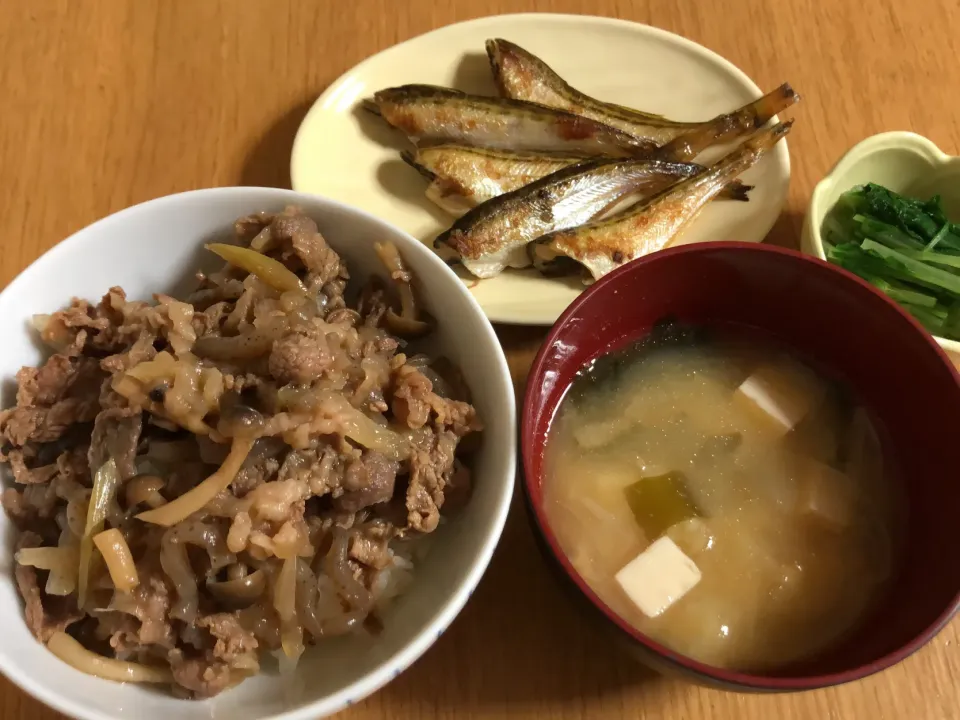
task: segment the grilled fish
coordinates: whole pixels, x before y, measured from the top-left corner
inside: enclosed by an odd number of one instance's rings
[[[737,138],[764,126],[770,119],[783,110],[798,101],[799,97],[788,84],[784,84],[770,93],[734,112],[719,116],[713,120],[702,124],[696,129],[678,136],[658,149],[653,156],[679,160],[692,160],[709,147]]]
[[[459,217],[472,208],[494,197],[510,192],[563,168],[583,162],[584,156],[556,153],[525,153],[449,144],[418,149],[415,153],[404,151],[400,157],[430,181],[426,193],[429,199],[452,215]]]
[[[529,251],[534,265],[542,271],[549,272],[563,265],[563,259],[569,258],[586,267],[594,278],[599,278],[623,264],[638,257],[664,248],[684,226],[696,217],[708,201],[717,195],[725,184],[753,165],[789,131],[792,121],[760,130],[730,153],[702,172],[666,188],[616,215],[577,227],[545,234],[530,245]]]
[[[515,44],[503,39],[490,39],[485,45],[496,83],[503,97],[545,105],[589,118],[661,145],[691,132],[700,131],[716,140],[728,140],[751,131],[763,125],[772,117],[799,100],[799,96],[786,84],[760,99],[736,111],[703,122],[680,122],[595,99],[572,87],[539,58]],[[694,156],[682,156],[675,159],[692,159]]]
[[[584,157],[555,153],[521,153],[457,145],[442,145],[419,149],[415,153],[404,151],[400,156],[429,181],[426,194],[429,199],[455,217],[460,217],[471,209],[493,198],[518,189],[563,168],[584,162]],[[701,170],[699,166],[684,167],[687,163],[663,163],[664,172],[678,179]],[[748,200],[746,193],[750,188],[736,181],[725,190],[725,195],[731,199]]]
[[[657,147],[649,140],[635,138],[627,133],[594,120],[552,108],[517,100],[470,95],[456,90],[426,85],[406,85],[379,91],[364,106],[381,116],[391,125],[405,133],[415,145],[422,146],[452,142],[484,147],[528,151],[566,152],[590,156],[613,156],[618,157],[641,156]]]
[[[638,193],[648,194],[657,191],[681,178],[700,172],[699,166],[658,161],[602,158],[591,160],[559,170],[519,189],[494,198],[469,211],[436,239],[435,246],[439,249],[449,248],[456,252],[464,266],[478,278],[494,277],[507,267],[525,267],[531,263],[525,246],[532,240],[555,230],[581,225],[600,215],[625,197]]]

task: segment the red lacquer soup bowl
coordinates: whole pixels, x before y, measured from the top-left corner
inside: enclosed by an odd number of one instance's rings
[[[960,483],[955,476],[956,448],[960,440],[960,385],[954,366],[934,341],[912,318],[868,284],[845,271],[792,251],[757,244],[710,243],[673,248],[631,263],[606,276],[583,293],[557,321],[536,358],[528,380],[522,416],[522,457],[526,497],[544,553],[579,597],[645,661],[662,671],[677,671],[696,681],[740,691],[795,691],[834,685],[862,678],[896,664],[933,638],[960,607],[960,570],[956,531],[960,509]],[[811,661],[776,672],[754,675],[708,666],[669,650],[626,624],[592,592],[565,557],[543,511],[544,454],[552,418],[572,378],[588,361],[643,337],[656,322],[667,317],[704,326],[747,326],[773,339],[837,379],[845,381],[878,420],[888,439],[887,453],[897,469],[907,503],[907,529],[899,575],[873,615],[847,641]]]

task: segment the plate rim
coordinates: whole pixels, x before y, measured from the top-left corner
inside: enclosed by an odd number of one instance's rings
[[[519,23],[542,22],[576,23],[587,26],[584,31],[589,32],[591,24],[629,30],[670,43],[716,65],[746,87],[758,98],[762,96],[762,90],[748,74],[728,59],[702,44],[666,29],[626,19],[601,15],[541,12],[524,12],[482,16],[443,25],[403,40],[366,57],[342,73],[318,95],[301,121],[292,144],[289,169],[292,190],[300,192],[319,194],[305,187],[305,170],[300,170],[309,159],[303,148],[319,116],[325,112],[330,100],[338,94],[351,78],[363,72],[366,67],[380,61],[394,51],[400,52],[406,47],[435,35],[440,35],[467,26],[479,27],[507,22]],[[486,317],[492,323],[514,326],[551,327],[566,307],[557,308],[556,312],[535,317],[522,317],[516,313],[504,314],[490,311],[484,304],[480,303]],[[763,242],[781,216],[789,195],[789,183],[793,177],[787,137],[778,142],[771,155],[783,170],[788,190],[780,202],[777,214],[759,242]],[[770,120],[777,121],[778,115]]]

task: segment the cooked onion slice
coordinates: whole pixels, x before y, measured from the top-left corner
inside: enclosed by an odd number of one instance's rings
[[[112,580],[117,590],[128,592],[139,584],[138,572],[128,545],[122,533],[117,528],[111,528],[100,533],[93,537],[93,541],[103,557]]]
[[[264,426],[263,435],[268,436],[280,435],[289,445],[298,448],[306,447],[312,434],[340,434],[367,448],[380,452],[393,459],[401,460],[409,456],[410,444],[408,440],[388,427],[381,425],[355,407],[340,393],[322,389],[315,391],[311,390],[299,396],[295,402],[299,406],[296,411],[279,413],[271,417]]]
[[[49,571],[45,592],[52,595],[65,596],[74,592],[76,588],[79,559],[78,549],[76,545],[62,545],[55,547],[43,547],[25,548],[18,551],[15,556],[16,563]]]
[[[281,626],[281,646],[285,655],[293,661],[297,661],[304,650],[302,627],[297,619],[296,601],[297,557],[285,559],[275,583],[273,603],[279,617]]]
[[[429,332],[433,326],[432,322],[427,319],[419,318],[411,283],[412,274],[405,266],[397,248],[393,243],[375,243],[374,247],[380,259],[388,271],[400,297],[401,311],[398,315],[393,309],[388,309],[386,315],[387,327],[393,333],[402,337],[415,337],[423,335]]]
[[[115,496],[120,478],[115,460],[111,458],[96,471],[85,524],[84,534],[80,541],[77,607],[83,608],[86,601],[93,550],[93,536],[103,530],[106,519],[108,506]]]
[[[205,246],[227,262],[258,277],[263,282],[281,292],[290,291],[296,291],[305,292],[305,288],[297,276],[280,262],[255,250],[248,248],[220,243],[212,243]]]
[[[254,438],[235,438],[229,454],[218,470],[186,493],[162,506],[140,513],[136,517],[142,521],[169,527],[185,519],[190,515],[200,510],[220,492],[228,488],[243,464],[254,443]]]
[[[48,595],[66,596],[75,592],[77,587],[79,563],[79,551],[78,536],[74,535],[70,528],[66,527],[61,532],[57,547],[61,552],[62,561],[49,568],[45,591]]]
[[[76,548],[61,547],[34,547],[21,549],[15,555],[15,559],[19,564],[49,571],[71,563],[75,564],[78,558]]]
[[[158,492],[165,486],[165,480],[155,475],[140,475],[127,482],[124,489],[126,502],[128,507],[133,507],[143,502],[153,509],[167,503],[166,499]]]
[[[259,569],[242,577],[220,582],[208,582],[206,587],[210,593],[222,603],[232,608],[241,608],[250,606],[262,595],[266,587],[266,577],[263,569]]]
[[[101,678],[120,682],[165,683],[172,682],[172,674],[168,668],[154,667],[132,662],[122,661],[104,657],[89,650],[68,634],[58,631],[49,640],[47,646],[54,655],[81,672]]]
[[[227,337],[215,336],[208,336],[198,339],[194,346],[194,350],[198,356],[215,360],[248,360],[262,356],[270,352],[274,342],[282,333],[287,324],[277,322],[263,328],[255,328],[239,335]]]

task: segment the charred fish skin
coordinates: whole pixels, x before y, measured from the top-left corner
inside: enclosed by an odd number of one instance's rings
[[[457,90],[426,85],[406,85],[377,91],[373,98],[377,113],[388,123],[402,132],[417,146],[447,143],[456,143],[493,148],[529,151],[561,151],[589,156],[635,157],[646,155],[656,147],[648,140],[635,138],[627,133],[594,120],[533,103],[508,99],[470,95]]]
[[[525,267],[531,263],[526,247],[533,239],[556,230],[581,225],[609,210],[620,199],[637,194],[644,196],[657,191],[681,178],[692,177],[703,170],[699,166],[683,163],[614,158],[590,160],[558,171],[517,190],[497,197],[469,211],[436,239],[435,248],[451,247],[460,257],[463,266],[480,278],[493,277],[507,267]]]
[[[673,157],[679,160],[690,160],[712,143],[728,140],[756,129],[800,99],[788,84],[737,110],[705,121],[681,122],[595,99],[571,86],[540,58],[510,41],[498,38],[486,41],[486,49],[497,86],[504,97],[538,103],[593,119],[639,137],[647,138],[661,146],[689,133],[698,132],[690,147],[678,146],[680,152]]]
[[[574,88],[540,58],[512,42],[501,38],[486,40],[486,50],[495,82],[502,97],[538,103],[595,119],[606,118],[604,122],[632,134],[641,133],[659,145],[669,141],[685,129],[694,129],[699,123],[672,121],[662,116],[644,112],[597,100]]]
[[[663,248],[674,238],[679,230],[697,216],[704,206],[724,188],[725,184],[753,165],[790,130],[793,121],[760,130],[723,158],[702,172],[668,187],[614,216],[577,227],[553,232],[537,239],[528,249],[534,266],[551,275],[551,266],[561,257],[573,259],[587,269],[594,278],[598,279],[626,262]]]
[[[575,155],[556,153],[529,153],[505,151],[450,144],[423,148],[415,152],[405,151],[401,153],[401,158],[429,181],[427,196],[442,208],[458,216],[467,210],[500,195],[517,190],[565,167],[584,162],[585,158]],[[749,199],[747,193],[751,188],[733,180],[724,191],[723,197],[734,200],[745,201]],[[703,169],[699,166],[684,168],[685,163],[666,162],[661,165],[665,174],[685,178],[684,169],[693,174]]]

